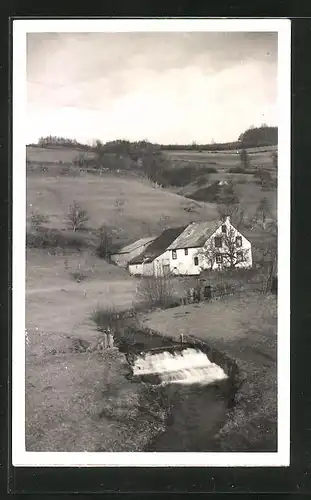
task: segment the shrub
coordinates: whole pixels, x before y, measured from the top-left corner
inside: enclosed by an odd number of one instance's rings
[[[42,214],[38,213],[33,213],[30,218],[31,220],[31,227],[36,230],[40,227],[42,226],[42,224],[48,223],[49,219],[48,217]]]
[[[246,171],[250,164],[249,156],[246,150],[244,148],[240,151],[240,155],[241,167]]]
[[[196,180],[197,176],[201,173],[209,173],[209,170],[190,163],[190,164],[183,166],[173,168],[167,167],[160,172],[157,178],[149,177],[153,180],[157,181],[163,186],[173,186],[182,187]]]
[[[104,225],[99,228],[99,242],[96,249],[96,253],[99,258],[105,259],[109,259],[112,252],[113,252],[112,241],[111,235],[109,234],[107,229]]]
[[[109,307],[99,307],[93,310],[91,314],[91,319],[97,326],[98,331],[103,332],[109,328],[113,331],[115,335],[120,336],[123,330],[122,326],[124,326],[124,320],[131,317],[129,311],[118,311],[114,305]],[[136,317],[134,313],[133,318],[135,318],[131,321],[136,321]]]
[[[26,246],[29,247],[47,249],[70,249],[80,251],[85,248],[94,247],[94,239],[90,238],[90,235],[79,234],[66,231],[62,231],[55,229],[49,229],[44,227],[40,227],[35,231],[27,232],[26,239]]]
[[[273,181],[271,176],[270,172],[265,169],[261,168],[260,168],[253,174],[255,179],[258,179],[263,190],[264,189],[268,189],[275,186],[272,185],[275,184],[275,181]]]
[[[198,190],[190,196],[189,197],[195,200],[200,201],[204,201],[212,203],[214,203],[218,201],[221,188],[218,181],[217,181],[207,187],[203,188],[202,188]]]
[[[59,173],[59,175],[62,176],[69,175],[71,173],[71,169],[70,165],[64,165],[60,168]]]
[[[77,166],[82,167],[96,166],[95,158],[90,157],[87,153],[81,152],[74,158],[73,163],[73,164]]]
[[[62,166],[59,170],[59,175],[62,176],[78,176],[80,175],[80,171],[76,168],[74,168],[70,165],[68,164],[64,164],[66,165],[62,165]]]
[[[173,305],[179,305],[180,303],[177,298],[175,293],[173,284],[172,280],[170,276],[163,276],[159,277],[146,277],[142,279],[137,287],[136,292],[136,296],[139,303],[144,304],[146,308],[160,307],[164,308],[173,307]]]
[[[201,186],[205,184],[206,184],[207,180],[206,176],[202,175],[203,176],[199,176],[196,180],[195,184],[199,186]]]
[[[85,223],[89,220],[89,216],[87,211],[84,209],[74,200],[72,204],[70,206],[69,204],[68,214],[66,218],[66,221],[69,228],[74,232],[78,229],[82,229],[85,228]]]
[[[254,173],[250,171],[241,166],[235,166],[237,167],[233,167],[228,170],[228,173],[245,174],[250,174]]]
[[[79,264],[77,268],[75,271],[71,272],[70,271],[70,276],[78,283],[85,280],[90,277],[89,271],[88,273],[87,270],[83,269],[82,270]]]

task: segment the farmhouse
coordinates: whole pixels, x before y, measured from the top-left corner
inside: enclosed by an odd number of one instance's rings
[[[159,276],[170,272],[170,252],[168,249],[169,245],[187,228],[184,225],[183,227],[171,228],[164,231],[145,248],[144,251],[130,261],[128,267],[130,274],[137,275],[152,276]]]
[[[126,267],[129,262],[135,257],[141,254],[144,250],[156,237],[145,237],[147,238],[142,238],[124,247],[117,252],[111,255],[111,260],[121,267]]]
[[[168,246],[169,258],[170,272],[177,275],[199,275],[203,269],[220,270],[227,267],[240,267],[247,268],[252,267],[252,254],[251,243],[231,224],[229,216],[225,221],[212,221],[194,222],[188,225],[186,229]]]

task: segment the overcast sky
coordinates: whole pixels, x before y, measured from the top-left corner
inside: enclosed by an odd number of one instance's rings
[[[70,137],[85,142],[98,138],[105,142],[117,139],[139,140],[144,139],[160,143],[223,142],[235,140],[249,126],[264,123],[277,126],[277,33],[247,33],[33,33],[27,35],[27,68],[28,86],[27,143],[36,142],[40,136],[55,135]]]

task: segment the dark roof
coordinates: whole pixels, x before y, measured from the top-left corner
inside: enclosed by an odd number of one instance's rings
[[[149,263],[166,251],[171,243],[184,231],[187,226],[182,226],[184,227],[171,228],[164,231],[151,243],[145,249],[141,254],[133,258],[128,264],[140,264],[144,262]]]

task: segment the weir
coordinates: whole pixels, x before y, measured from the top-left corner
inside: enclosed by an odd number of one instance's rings
[[[158,404],[164,409],[166,429],[146,444],[144,451],[150,452],[159,451],[215,451],[213,437],[225,422],[229,408],[233,406],[235,401],[235,396],[244,379],[235,361],[223,353],[196,338],[188,337],[185,342],[182,336],[180,342],[176,342],[176,337],[163,336],[149,329],[144,330],[138,329],[126,339],[125,335],[119,338],[116,343],[119,349],[125,354],[130,372],[126,377],[134,381],[146,384],[145,390],[148,396],[148,385],[152,386],[152,396],[151,401],[155,402],[154,412],[158,412]]]
[[[177,348],[173,346],[170,348],[164,348],[158,349],[137,355],[132,368],[133,372],[133,377],[138,378],[145,382],[164,385],[167,384],[195,384],[206,385],[228,378],[228,377],[221,367],[209,360],[206,354],[197,348],[186,346],[183,348]]]

